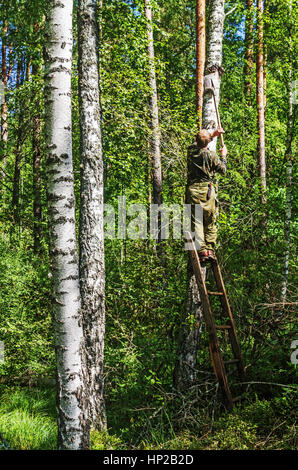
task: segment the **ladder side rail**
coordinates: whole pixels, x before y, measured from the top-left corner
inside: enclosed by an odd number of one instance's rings
[[[234,355],[238,360],[237,366],[239,377],[244,381],[246,377],[245,367],[241,352],[240,345],[237,334],[235,323],[230,307],[224,284],[219,265],[216,259],[216,261],[212,263],[212,268],[217,286],[220,291],[223,292],[223,296],[220,296],[220,300],[222,305],[223,310],[229,318],[228,322],[231,327],[228,331],[230,341],[232,349]]]
[[[187,240],[190,245],[190,255],[194,274],[196,279],[200,294],[203,308],[204,317],[210,341],[210,347],[211,359],[214,367],[214,371],[226,398],[227,408],[231,410],[233,406],[233,401],[228,382],[227,375],[224,364],[214,321],[207,291],[203,276],[198,254],[190,234],[186,231],[186,236]]]

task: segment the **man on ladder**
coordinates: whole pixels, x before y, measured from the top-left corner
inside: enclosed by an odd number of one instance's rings
[[[216,173],[225,174],[227,164],[226,159],[227,153],[227,149],[224,144],[220,150],[220,158],[215,152],[208,150],[208,145],[214,137],[221,136],[224,132],[221,126],[212,133],[204,129],[197,133],[196,142],[189,147],[188,152],[188,180],[186,196],[186,202],[192,205],[192,231],[195,232],[195,239],[199,246],[198,250],[200,261],[214,260],[216,255],[214,253],[217,237],[216,216],[217,218],[218,207],[213,180]],[[195,216],[195,205],[198,204],[202,207],[203,219]]]

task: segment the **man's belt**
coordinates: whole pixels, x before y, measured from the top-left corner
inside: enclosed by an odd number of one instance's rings
[[[198,185],[202,187],[208,187],[207,198],[207,200],[209,200],[211,196],[211,193],[213,185],[213,181],[208,181],[210,182],[195,182],[190,185],[191,186],[195,185],[194,184]]]

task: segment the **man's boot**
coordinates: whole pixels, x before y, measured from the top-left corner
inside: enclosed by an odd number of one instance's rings
[[[207,250],[203,250],[199,252],[199,257],[201,262],[204,262],[208,260],[208,252]]]
[[[216,260],[216,258],[215,254],[213,250],[208,250],[208,258],[211,260]]]

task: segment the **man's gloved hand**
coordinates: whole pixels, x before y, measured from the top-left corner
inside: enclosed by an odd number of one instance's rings
[[[220,153],[221,157],[225,158],[226,157],[228,152],[227,153],[227,148],[225,144],[220,150]]]

